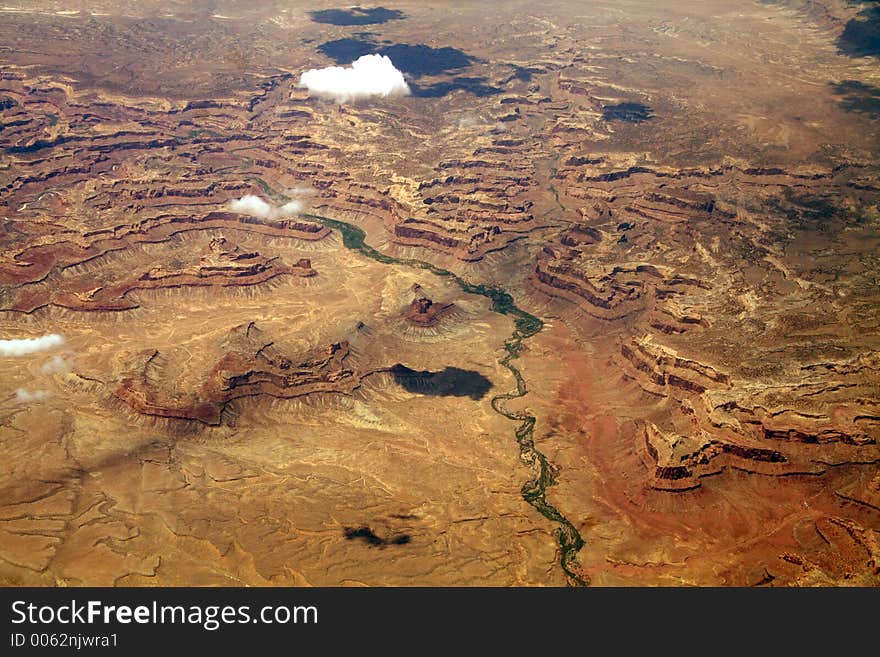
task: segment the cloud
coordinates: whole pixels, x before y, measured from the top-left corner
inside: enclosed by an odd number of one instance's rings
[[[393,64],[388,56],[376,54],[368,54],[360,57],[347,68],[337,66],[320,69],[311,69],[301,75],[300,86],[307,88],[311,94],[343,103],[373,96],[383,97],[409,95],[410,89],[401,72]]]
[[[66,359],[59,355],[56,355],[42,365],[40,369],[43,374],[51,374],[68,371],[70,369],[70,365]]]
[[[64,337],[58,334],[49,334],[36,338],[12,339],[0,339],[0,356],[20,356],[34,353],[50,349],[57,346],[63,345],[65,341]]]
[[[298,214],[303,210],[304,206],[302,202],[294,200],[280,206],[274,206],[255,195],[246,195],[239,199],[230,201],[228,208],[233,212],[250,215],[259,218],[272,220]]]
[[[44,400],[52,396],[49,391],[41,390],[30,391],[23,388],[18,388],[15,392],[15,401],[19,403],[27,403]]]
[[[278,216],[291,216],[299,213],[304,209],[304,204],[297,200],[293,200],[277,208]]]
[[[267,218],[272,208],[272,206],[261,198],[255,195],[245,195],[240,199],[231,201],[229,205],[230,209],[234,212]]]
[[[467,113],[458,118],[458,129],[466,129],[476,127],[484,127],[488,125],[486,119],[481,115]]]
[[[314,187],[308,186],[295,186],[297,187],[290,188],[285,192],[286,196],[295,197],[311,196],[315,195],[317,191]]]

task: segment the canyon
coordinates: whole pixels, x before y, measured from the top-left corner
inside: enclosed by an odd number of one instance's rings
[[[144,2],[133,8],[92,0],[69,12],[41,2],[0,9],[0,216],[0,339],[62,334],[65,343],[43,352],[0,358],[0,583],[7,585],[127,585],[876,586],[880,581],[880,146],[877,54],[859,36],[872,19],[870,3],[799,2],[552,2],[540,7],[514,0],[487,7],[450,1],[343,10],[329,4]],[[338,102],[313,96],[298,82],[302,71],[351,61],[365,53],[387,54],[407,79],[411,94]],[[252,194],[266,200],[269,215],[245,211],[235,203]]]

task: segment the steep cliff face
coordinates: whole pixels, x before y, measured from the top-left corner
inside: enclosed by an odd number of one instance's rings
[[[191,264],[172,268],[156,266],[143,273],[131,277],[128,264],[120,261],[116,267],[104,266],[100,280],[88,271],[78,276],[70,274],[63,290],[52,290],[45,287],[22,287],[13,299],[9,310],[30,314],[41,308],[52,306],[80,311],[113,312],[136,309],[139,304],[128,297],[129,293],[139,290],[179,289],[185,287],[244,287],[263,284],[279,276],[290,275],[302,277],[311,277],[317,275],[308,259],[300,259],[289,267],[274,257],[268,258],[255,251],[245,252],[221,236],[212,239],[199,259]],[[61,269],[68,271],[84,263],[81,261],[64,265]],[[88,260],[102,257],[112,251],[108,250]]]
[[[288,399],[320,393],[350,393],[360,384],[362,376],[344,364],[351,350],[347,342],[330,344],[322,353],[294,361],[282,354],[253,322],[233,329],[218,348],[219,359],[209,371],[198,374],[188,373],[182,381],[169,380],[156,365],[162,354],[153,351],[132,376],[123,378],[114,394],[138,413],[165,418],[195,420],[210,425],[220,425],[225,407],[230,401],[241,398],[265,396],[281,399]]]
[[[700,486],[700,478],[730,467],[773,475],[824,471],[833,464],[870,462],[878,460],[878,401],[874,392],[879,382],[877,343],[867,325],[876,326],[876,313],[854,311],[872,305],[870,252],[877,247],[877,234],[862,219],[876,201],[876,192],[863,193],[864,168],[792,170],[721,167],[703,170],[622,169],[600,174],[604,163],[571,159],[557,173],[571,196],[589,199],[577,223],[537,253],[529,283],[576,327],[584,318],[601,321],[620,336],[617,350],[607,355],[616,368],[649,395],[668,401],[664,429],[650,421],[643,422],[646,450],[657,466],[648,483],[663,490],[685,490]],[[752,207],[746,209],[734,200],[744,184],[750,186]],[[829,241],[818,256],[815,221]],[[712,179],[712,193],[691,191],[703,179]]]
[[[419,327],[431,327],[437,325],[441,320],[444,315],[448,315],[455,305],[451,303],[436,302],[426,297],[422,296],[413,300],[407,309],[405,316],[406,320],[412,324]]]

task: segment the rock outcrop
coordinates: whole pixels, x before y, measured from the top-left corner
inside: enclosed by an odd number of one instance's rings
[[[282,353],[253,322],[234,329],[219,348],[220,357],[210,370],[204,373],[198,385],[189,385],[183,390],[171,388],[169,382],[151,374],[161,354],[152,352],[132,375],[121,380],[114,394],[138,413],[149,416],[197,421],[209,425],[220,425],[225,407],[233,400],[249,397],[265,396],[281,399],[290,399],[318,393],[350,393],[359,386],[363,375],[345,364],[350,352],[349,343],[333,343],[318,353],[293,359]]]

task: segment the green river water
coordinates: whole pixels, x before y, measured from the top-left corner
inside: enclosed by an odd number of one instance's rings
[[[581,535],[568,519],[546,499],[547,488],[555,484],[553,468],[544,454],[536,448],[534,438],[535,416],[522,412],[512,412],[506,409],[505,402],[527,395],[528,389],[520,370],[512,363],[519,357],[524,341],[542,331],[543,321],[517,307],[511,295],[499,287],[471,283],[451,272],[426,262],[414,259],[390,257],[365,243],[366,234],[362,229],[349,223],[317,215],[305,214],[305,218],[313,220],[340,232],[345,247],[383,264],[405,266],[425,270],[439,276],[451,279],[466,293],[483,296],[491,300],[491,311],[514,318],[515,331],[504,343],[506,355],[498,362],[515,377],[516,389],[492,398],[491,405],[496,412],[518,423],[515,433],[522,461],[532,470],[533,476],[521,488],[523,499],[556,525],[556,535],[560,549],[560,565],[572,586],[585,586],[589,583],[585,576],[578,572],[577,555],[584,545]]]

